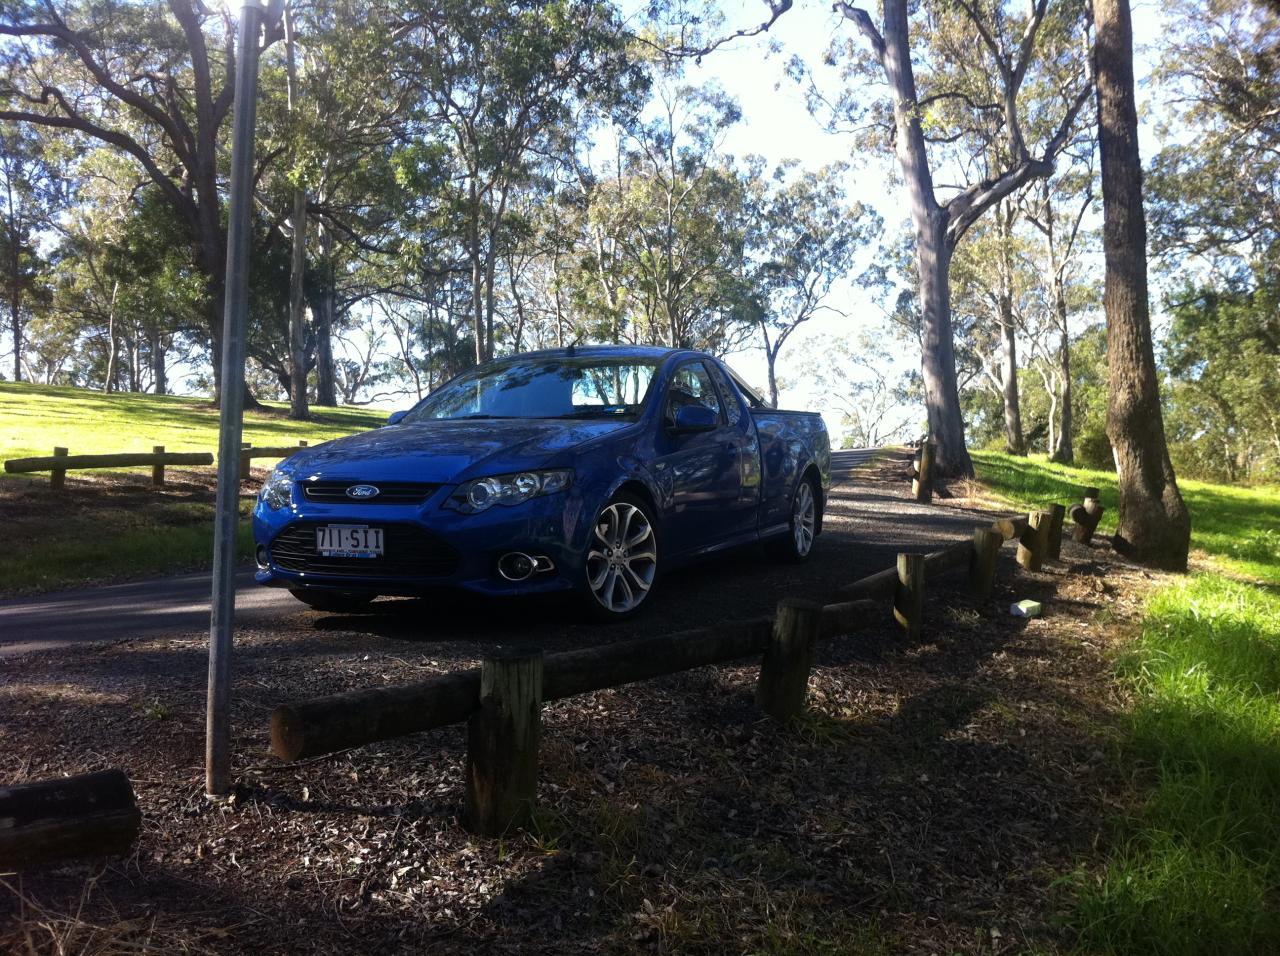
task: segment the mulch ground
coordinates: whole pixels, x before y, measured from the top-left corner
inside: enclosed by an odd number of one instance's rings
[[[1016,570],[1006,545],[996,598],[978,606],[961,592],[962,578],[931,584],[924,639],[908,645],[889,621],[820,646],[806,718],[785,727],[762,716],[752,703],[756,666],[710,668],[549,704],[544,711],[538,811],[534,827],[501,840],[471,839],[460,826],[466,728],[453,727],[294,765],[279,765],[265,755],[269,708],[316,692],[409,681],[477,662],[484,642],[415,640],[401,628],[361,628],[359,620],[302,612],[291,625],[240,636],[236,700],[238,783],[234,799],[216,804],[203,796],[202,635],[84,647],[0,662],[0,779],[15,783],[116,765],[128,770],[144,813],[144,834],[131,858],[93,867],[75,865],[6,877],[0,891],[0,951],[112,952],[148,945],[161,952],[780,952],[1054,952],[1064,946],[1062,876],[1092,864],[1123,782],[1112,778],[1108,758],[1124,703],[1110,678],[1113,656],[1152,578],[1124,564],[1100,543],[1064,546],[1063,559],[1037,575]],[[885,510],[911,518],[898,462],[837,489],[828,530],[840,540],[844,497],[883,499]],[[549,651],[615,637],[571,627],[559,646],[538,629]],[[1046,616],[1028,621],[1007,614],[1011,601],[1042,599]],[[711,587],[703,600],[715,612],[720,592]],[[424,611],[404,601],[401,620]]]

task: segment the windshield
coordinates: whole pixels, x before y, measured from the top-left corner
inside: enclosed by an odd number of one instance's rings
[[[656,362],[634,359],[583,358],[569,358],[516,360],[481,367],[457,377],[425,399],[403,419],[406,423],[450,419],[512,418],[624,418],[638,415],[658,367]]]

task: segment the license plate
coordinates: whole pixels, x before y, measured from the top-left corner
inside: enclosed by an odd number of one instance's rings
[[[375,558],[383,555],[383,529],[359,525],[325,525],[316,528],[316,550],[324,557],[357,558]]]

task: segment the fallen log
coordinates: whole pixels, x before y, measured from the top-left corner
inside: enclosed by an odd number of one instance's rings
[[[112,769],[53,780],[0,788],[0,870],[17,870],[40,863],[124,855],[131,848],[139,833],[141,817],[130,781],[122,770]]]

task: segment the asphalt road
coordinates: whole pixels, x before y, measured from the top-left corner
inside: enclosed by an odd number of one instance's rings
[[[208,571],[191,574],[54,593],[33,598],[0,602],[0,658],[94,642],[105,642],[196,633],[209,627],[211,580]],[[275,623],[309,612],[284,590],[254,586],[251,567],[245,567],[237,574],[236,627],[253,628]],[[853,468],[871,461],[877,450],[862,449],[833,453],[832,471],[835,482],[847,480]]]

